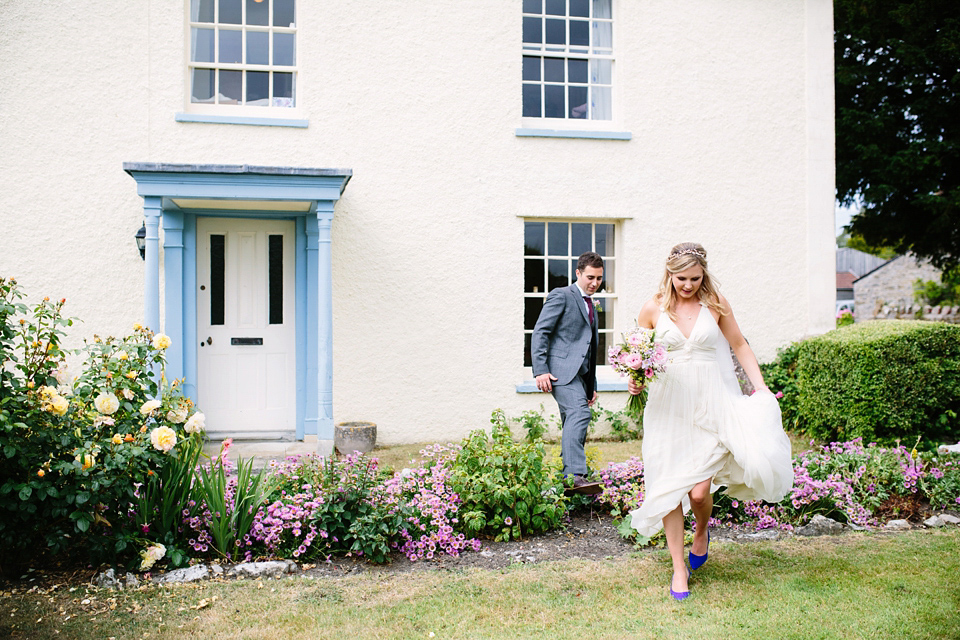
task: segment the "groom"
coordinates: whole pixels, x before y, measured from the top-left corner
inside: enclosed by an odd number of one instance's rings
[[[559,406],[562,423],[562,447],[563,473],[573,480],[568,492],[589,494],[601,492],[600,484],[585,479],[588,472],[584,445],[591,416],[590,406],[596,401],[596,354],[598,342],[597,314],[591,297],[601,285],[603,277],[603,260],[597,253],[587,252],[579,257],[576,272],[576,282],[567,287],[555,289],[548,294],[532,335],[532,357],[533,371],[538,389],[543,392],[552,392]]]

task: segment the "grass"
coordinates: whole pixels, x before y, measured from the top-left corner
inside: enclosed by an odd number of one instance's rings
[[[0,637],[49,638],[284,638],[713,638],[960,638],[960,587],[955,579],[960,567],[960,529],[898,534],[851,534],[836,538],[793,539],[746,544],[718,541],[711,549],[711,561],[693,577],[691,599],[677,604],[666,593],[671,568],[666,552],[644,552],[614,560],[593,562],[578,560],[515,567],[494,571],[416,571],[405,573],[370,572],[341,578],[299,576],[281,580],[209,582],[195,585],[113,592],[83,586],[71,592],[64,585],[47,593],[5,592],[0,600]]]

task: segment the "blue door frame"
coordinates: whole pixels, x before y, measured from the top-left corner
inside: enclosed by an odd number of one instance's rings
[[[319,440],[332,442],[334,430],[332,392],[333,366],[331,228],[335,206],[352,174],[351,170],[233,165],[174,165],[154,163],[124,163],[123,169],[137,181],[138,194],[144,198],[145,250],[144,325],[157,332],[161,328],[173,341],[166,353],[166,379],[184,379],[184,393],[196,400],[197,393],[196,217],[215,216],[294,219],[296,223],[296,438],[315,434]],[[159,230],[162,223],[164,234],[164,323],[160,323]]]

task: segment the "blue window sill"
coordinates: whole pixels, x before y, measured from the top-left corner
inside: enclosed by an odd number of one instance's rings
[[[518,128],[514,131],[517,137],[543,137],[566,138],[597,139],[620,140],[632,140],[632,133],[627,131],[607,131],[585,130],[559,130],[527,128]]]
[[[308,120],[300,119],[289,119],[266,117],[234,116],[229,116],[202,114],[193,114],[180,112],[175,114],[175,120],[178,122],[189,122],[223,124],[231,124],[261,126],[272,126],[302,128],[308,128]]]
[[[598,381],[597,388],[598,392],[606,392],[627,391],[627,383],[624,378],[623,380],[608,381],[602,380]],[[516,393],[541,393],[537,388],[534,380],[527,380],[522,383],[516,385]]]

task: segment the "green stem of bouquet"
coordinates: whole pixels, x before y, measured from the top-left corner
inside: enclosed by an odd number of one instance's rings
[[[643,413],[645,405],[647,401],[647,390],[644,388],[638,395],[630,395],[626,404],[625,410],[635,422],[642,423]]]

